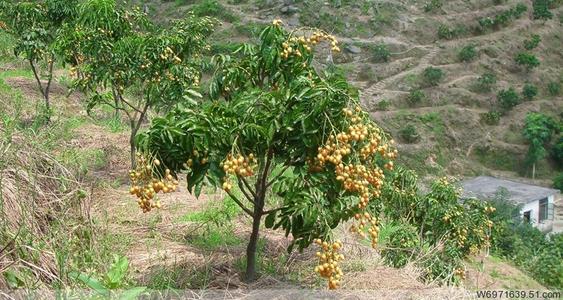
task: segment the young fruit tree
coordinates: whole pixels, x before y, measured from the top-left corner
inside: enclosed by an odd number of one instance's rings
[[[246,280],[256,280],[256,249],[262,223],[268,228],[285,230],[285,234],[293,237],[288,252],[296,246],[301,250],[314,242],[320,245],[318,273],[328,279],[329,289],[337,288],[342,274],[337,262],[344,258],[338,251],[343,244],[334,240],[331,230],[344,221],[351,219],[357,220],[354,230],[362,236],[369,234],[374,246],[377,239],[378,221],[367,207],[370,200],[378,197],[385,177],[393,168],[393,161],[397,155],[393,142],[369,117],[360,107],[357,94],[342,77],[313,68],[313,47],[319,43],[330,45],[333,51],[339,51],[337,40],[324,32],[305,29],[289,32],[283,29],[278,19],[260,33],[259,44],[244,44],[233,53],[233,57],[221,55],[215,57],[216,70],[210,85],[210,99],[175,109],[162,118],[155,118],[148,130],[139,136],[139,145],[147,154],[132,175],[148,172],[152,175],[133,182],[140,206],[146,211],[158,205],[154,200],[155,192],[161,190],[161,184],[154,184],[165,167],[172,176],[164,175],[169,180],[174,180],[174,175],[186,174],[188,189],[198,197],[204,186],[221,187],[242,209],[252,220],[252,228],[246,251]],[[234,192],[238,188],[241,196]]]
[[[60,27],[68,22],[72,22],[76,16],[77,0],[61,0],[27,1],[16,2],[0,0],[0,21],[5,24],[4,29],[15,38],[16,42],[14,49],[14,55],[23,57],[27,60],[32,71],[40,92],[45,102],[46,116],[48,120],[51,112],[50,94],[50,90],[53,77],[53,72],[56,56],[54,45],[55,41],[61,37]],[[45,73],[46,83],[42,78]]]
[[[121,112],[127,117],[131,131],[130,136],[131,166],[135,166],[135,138],[150,109],[166,110],[181,102],[192,102],[201,95],[194,90],[199,85],[200,77],[201,54],[207,47],[206,38],[211,32],[214,21],[208,18],[197,18],[192,15],[177,21],[168,28],[156,29],[140,10],[127,11],[116,6],[114,0],[88,0],[81,6],[79,20],[69,36],[70,42],[61,42],[62,46],[74,47],[74,51],[66,51],[68,60],[79,57],[76,67],[77,74],[81,74],[75,82],[76,86],[91,95],[88,105],[88,111],[99,105],[108,105]]]
[[[550,142],[553,136],[561,131],[561,125],[559,124],[550,117],[540,113],[529,113],[526,117],[523,132],[523,136],[529,141],[529,146],[526,161],[527,165],[532,165],[532,178],[535,178],[536,168],[536,163],[546,157],[548,153],[545,146]]]

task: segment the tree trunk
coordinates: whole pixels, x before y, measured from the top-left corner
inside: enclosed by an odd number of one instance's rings
[[[535,179],[536,165],[536,163],[533,163],[532,170],[532,179]]]
[[[133,121],[131,123],[131,132],[129,141],[130,145],[130,155],[131,169],[135,169],[136,165],[136,149],[135,140],[136,134],[138,130],[136,125],[135,125]]]
[[[255,206],[254,213],[252,231],[249,242],[247,246],[246,256],[247,262],[246,268],[245,279],[247,282],[251,282],[257,279],[256,266],[256,257],[257,245],[259,237],[259,232],[262,213],[256,209],[259,206]]]

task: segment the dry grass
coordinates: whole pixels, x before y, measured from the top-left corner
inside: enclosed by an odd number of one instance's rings
[[[78,201],[84,193],[79,190],[80,183],[75,180],[71,172],[48,154],[35,148],[23,139],[15,138],[13,143],[0,142],[0,212],[2,216],[0,223],[0,271],[4,271],[10,268],[16,269],[22,267],[31,271],[36,279],[49,283],[61,280],[59,276],[54,253],[47,247],[34,247],[42,242],[49,243],[46,239],[49,235],[51,223],[62,215],[72,214],[85,220],[89,220],[88,212],[89,200]],[[33,237],[34,241],[25,240],[24,236]],[[0,288],[7,283],[0,281]]]

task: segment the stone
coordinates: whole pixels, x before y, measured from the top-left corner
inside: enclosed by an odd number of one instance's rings
[[[362,52],[361,48],[358,47],[353,45],[346,45],[345,48],[346,51],[353,54],[358,54]]]
[[[298,7],[291,5],[287,6],[285,6],[280,9],[281,13],[286,14],[293,14],[298,12],[301,10]]]

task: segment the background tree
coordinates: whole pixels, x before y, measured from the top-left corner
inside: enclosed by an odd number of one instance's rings
[[[14,54],[25,58],[28,62],[32,71],[40,92],[45,101],[46,117],[49,118],[51,111],[51,106],[49,97],[56,57],[54,46],[54,42],[61,37],[61,32],[60,28],[67,22],[72,22],[76,16],[76,12],[77,0],[61,0],[27,1],[16,2],[0,0],[0,20],[6,24],[6,30],[15,38],[16,42],[14,49]],[[42,81],[42,73],[46,73],[46,82]],[[41,68],[45,65],[45,69]]]
[[[540,113],[529,113],[526,117],[523,132],[523,136],[529,141],[529,146],[526,161],[528,165],[532,165],[532,178],[535,178],[536,163],[547,156],[546,144],[550,142],[552,136],[560,131],[559,125],[550,117]]]
[[[497,94],[497,103],[500,107],[503,113],[505,114],[509,111],[515,106],[519,104],[521,100],[518,94],[514,88],[510,86],[510,88],[503,90],[499,91]]]
[[[524,52],[518,53],[515,59],[516,63],[519,65],[523,66],[529,71],[534,68],[540,65],[540,61],[538,59],[535,55]]]
[[[366,228],[374,243],[377,238],[377,220],[366,208],[369,201],[378,195],[385,174],[394,167],[392,160],[397,156],[386,136],[358,106],[358,95],[346,82],[344,78],[334,74],[317,72],[312,66],[313,56],[312,47],[319,42],[327,42],[335,52],[340,50],[332,36],[322,32],[286,32],[280,25],[281,21],[276,21],[261,33],[258,44],[245,44],[235,51],[235,57],[221,55],[214,58],[217,68],[210,86],[210,100],[174,110],[165,117],[154,119],[151,128],[140,136],[140,145],[159,161],[161,168],[167,167],[174,173],[187,172],[188,190],[198,196],[204,185],[222,187],[252,220],[252,230],[246,252],[246,280],[256,279],[256,250],[260,227],[263,220],[267,228],[283,228],[287,235],[292,234],[293,240],[288,250],[305,248],[318,238],[331,239],[331,230],[344,221],[355,217],[360,223],[356,228],[363,236]],[[319,265],[318,272],[329,279],[329,288],[338,286],[339,270]],[[150,206],[151,200],[142,194],[139,199],[142,207]],[[234,183],[240,189],[243,198],[239,198],[232,191]],[[331,250],[326,242],[318,241],[325,252]]]
[[[76,64],[76,69],[82,75],[77,78],[76,86],[92,95],[88,104],[88,111],[100,104],[106,104],[121,112],[127,117],[131,130],[130,137],[131,165],[134,166],[136,149],[135,138],[150,109],[166,110],[179,103],[193,100],[201,95],[193,89],[199,85],[200,76],[201,54],[208,46],[204,40],[211,32],[214,21],[206,17],[198,18],[188,15],[185,19],[177,21],[170,27],[165,29],[157,28],[148,20],[140,10],[128,11],[117,6],[114,0],[88,0],[80,8],[80,18],[68,40],[61,42],[61,48],[66,49],[67,59]]]

